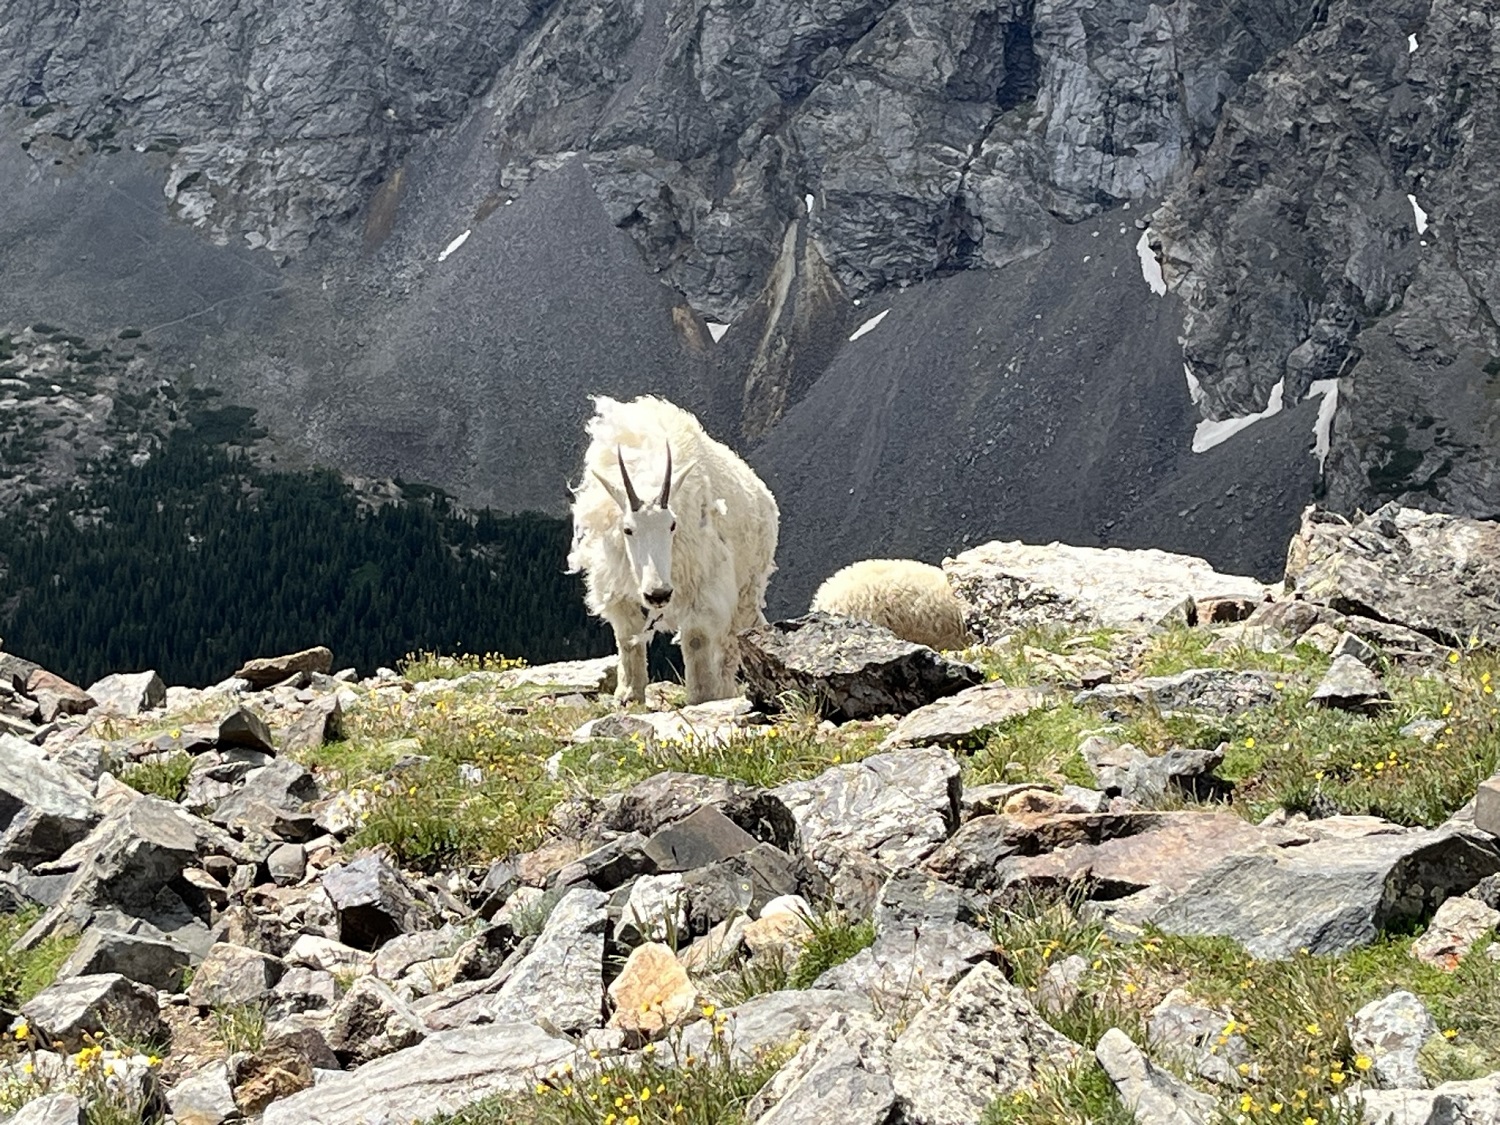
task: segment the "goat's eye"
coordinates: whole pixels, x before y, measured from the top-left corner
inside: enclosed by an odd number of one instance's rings
[[[669,529],[670,532],[675,532],[677,524],[674,520]]]
[[[629,527],[624,527],[623,531],[626,536],[630,536],[633,535],[633,529]]]

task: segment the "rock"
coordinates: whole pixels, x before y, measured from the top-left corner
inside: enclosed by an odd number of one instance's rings
[[[235,1069],[234,1099],[240,1111],[249,1116],[258,1114],[275,1102],[306,1090],[314,1084],[314,1068],[336,1070],[339,1062],[315,1031],[306,1030],[301,1033],[279,1035],[271,1038],[254,1054],[239,1061]]]
[[[1349,1020],[1348,1029],[1351,1049],[1357,1054],[1367,1054],[1372,1061],[1371,1077],[1379,1086],[1389,1089],[1405,1088],[1424,1089],[1429,1085],[1419,1065],[1419,1054],[1424,1044],[1439,1033],[1437,1024],[1422,1001],[1412,993],[1402,990],[1365,1005]]]
[[[541,1075],[573,1058],[576,1048],[571,1041],[550,1035],[529,1021],[458,1029],[431,1035],[421,1044],[371,1062],[352,1074],[328,1076],[312,1088],[267,1105],[262,1125],[365,1125],[372,1106],[378,1106],[386,1125],[407,1125],[445,1113],[453,1113],[488,1096],[528,1088]]]
[[[975,667],[942,657],[926,647],[903,641],[876,625],[818,612],[745,632],[740,639],[747,695],[762,709],[778,710],[788,692],[800,697],[824,715],[838,722],[907,712],[982,682],[981,673]]]
[[[684,1053],[707,1058],[712,1048],[715,1026],[719,1026],[731,1062],[740,1065],[748,1064],[769,1050],[781,1047],[820,1027],[832,1016],[843,1013],[872,1014],[872,1006],[867,997],[836,990],[782,990],[760,995],[719,1013],[727,1018],[721,1022],[717,1019],[696,1021],[684,1028],[679,1048]]]
[[[166,698],[166,684],[154,670],[132,674],[116,673],[106,676],[89,687],[86,693],[95,700],[98,712],[103,715],[134,716],[141,712],[163,706]]]
[[[1428,512],[1388,504],[1356,523],[1326,519],[1313,508],[1305,513],[1300,531],[1289,548],[1286,576],[1287,590],[1302,599],[1347,614],[1397,623],[1454,648],[1463,647],[1472,639],[1489,646],[1500,645],[1500,524]]]
[[[992,644],[1031,627],[1053,628],[1065,624],[1079,631],[1107,628],[1142,631],[1153,626],[1186,597],[1238,597],[1263,601],[1268,589],[1253,578],[1221,575],[1202,559],[1154,550],[1123,550],[992,541],[964,552],[942,564],[952,588],[965,607],[965,621],[983,644]]]
[[[286,843],[273,848],[266,860],[267,868],[271,878],[277,885],[286,886],[299,883],[306,873],[306,851],[302,844]]]
[[[234,673],[234,678],[245,680],[256,690],[262,690],[302,672],[328,674],[332,667],[332,654],[326,647],[318,646],[282,656],[252,659]]]
[[[606,1026],[653,1036],[684,1022],[694,1013],[698,992],[670,946],[652,942],[640,946],[632,951],[619,975],[609,986],[608,994],[615,1008]]]
[[[762,910],[759,917],[745,927],[742,935],[745,946],[754,957],[771,958],[789,968],[795,965],[801,952],[813,935],[811,924],[813,913],[811,906],[799,896],[788,896],[768,903]]]
[[[758,844],[755,848],[724,861],[686,873],[681,880],[686,897],[688,926],[695,933],[704,933],[711,927],[737,913],[756,916],[766,904],[777,897],[798,893],[804,884],[805,865],[767,844]]]
[[[270,730],[263,718],[248,708],[238,707],[219,722],[217,734],[218,744],[222,747],[241,747],[274,755],[275,749]]]
[[[281,959],[260,951],[220,941],[212,947],[208,955],[198,967],[187,990],[188,1002],[200,1008],[228,1007],[263,1003],[286,969]]]
[[[282,739],[282,752],[290,754],[300,754],[319,748],[327,742],[343,736],[343,711],[338,695],[329,695],[315,699],[306,705],[288,729]]]
[[[496,1024],[545,1018],[553,1025],[568,1032],[597,1027],[602,1023],[604,934],[607,924],[607,894],[583,887],[569,890],[555,906],[532,950],[518,963],[488,1009]]]
[[[898,1101],[887,1071],[887,1031],[880,1022],[858,1013],[837,1013],[826,1020],[748,1106],[747,1117],[761,1125],[889,1125]],[[766,1112],[759,1113],[760,1103],[772,1103]]]
[[[1411,955],[1426,963],[1448,971],[1455,970],[1463,957],[1482,939],[1491,933],[1500,921],[1500,912],[1473,898],[1460,896],[1445,900],[1438,908],[1425,932],[1415,940],[1410,948]]]
[[[22,1105],[7,1121],[7,1125],[85,1125],[84,1105],[75,1094],[67,1092],[44,1094]]]
[[[636,946],[644,942],[658,942],[676,939],[688,932],[688,918],[685,906],[687,898],[680,873],[658,876],[641,876],[631,884],[614,935],[615,942],[626,947]]]
[[[31,673],[24,690],[38,704],[38,716],[43,724],[49,723],[61,716],[84,714],[95,706],[95,700],[79,687],[48,671],[39,669]]]
[[[904,716],[880,746],[884,750],[907,746],[939,745],[952,746],[963,744],[994,725],[1017,718],[1048,704],[1050,697],[1044,690],[1027,687],[1008,687],[998,683],[983,683],[919,708]]]
[[[649,836],[665,826],[681,820],[706,805],[713,806],[756,839],[788,852],[796,849],[797,828],[795,819],[782,803],[768,791],[736,780],[665,771],[637,783],[625,792],[604,817],[603,826],[611,831]]]
[[[773,792],[796,817],[804,851],[820,870],[830,875],[850,856],[869,856],[888,872],[915,865],[949,836],[958,824],[959,765],[946,749],[931,748],[874,755],[858,763],[834,767],[814,779],[783,785]]]
[[[18,864],[27,866],[56,858],[86,836],[95,819],[92,792],[71,772],[44,757],[39,749],[11,735],[0,733],[0,868]]]
[[[1475,827],[1494,836],[1500,836],[1500,777],[1492,777],[1480,783],[1474,802],[1473,822]]]
[[[213,1063],[186,1076],[166,1092],[166,1099],[176,1125],[218,1125],[238,1115],[239,1111],[234,1101],[228,1075],[223,1064]]]
[[[1241,1080],[1235,1066],[1252,1062],[1249,1046],[1229,1012],[1211,1008],[1195,1002],[1182,989],[1173,989],[1152,1011],[1148,1021],[1148,1046],[1158,1059],[1179,1065],[1221,1085],[1235,1085]]]
[[[753,737],[765,729],[756,725],[762,718],[747,698],[738,697],[711,701],[659,711],[655,710],[638,713],[617,713],[590,720],[572,734],[574,742],[600,738],[636,738],[653,747],[692,744],[698,746],[725,746],[737,739]]]
[[[1100,1039],[1095,1049],[1095,1057],[1115,1087],[1121,1103],[1133,1112],[1139,1125],[1207,1125],[1214,1115],[1215,1103],[1213,1098],[1186,1085],[1172,1074],[1154,1067],[1140,1049],[1119,1028],[1111,1028]]]
[[[32,675],[41,669],[40,665],[15,655],[0,651],[0,682],[8,685],[15,691],[24,691]]]
[[[283,958],[288,965],[298,965],[348,976],[362,976],[375,971],[377,956],[368,952],[318,935],[305,933],[297,936]],[[391,941],[400,941],[399,937]]]
[[[643,846],[644,853],[653,863],[658,872],[679,872],[692,870],[739,855],[755,847],[758,841],[718,809],[710,805],[705,805],[685,818],[658,831]]]
[[[19,948],[28,949],[55,932],[80,930],[97,908],[114,905],[149,919],[176,896],[169,888],[200,855],[215,853],[248,860],[249,856],[223,831],[196,818],[170,802],[152,796],[134,796],[112,808],[92,831],[49,867],[69,874],[69,879],[53,906],[18,941]]]
[[[910,999],[943,994],[979,961],[991,956],[996,948],[990,935],[978,927],[979,913],[968,893],[913,870],[895,873],[880,889],[874,913],[875,938],[872,945],[819,975],[813,986],[860,992],[878,999],[884,1008],[895,1010]]]
[[[752,920],[740,913],[714,926],[700,938],[678,953],[678,958],[685,970],[694,975],[712,974],[724,971],[737,961],[744,948],[744,933]]]
[[[332,1010],[340,998],[341,990],[333,973],[297,965],[288,969],[273,989],[268,1011],[268,1018],[277,1019],[304,1012]]]
[[[1230,787],[1213,773],[1223,762],[1225,751],[1222,746],[1211,750],[1175,747],[1160,755],[1149,756],[1131,744],[1117,745],[1103,738],[1095,737],[1087,740],[1080,750],[1086,762],[1097,776],[1100,788],[1106,796],[1121,796],[1140,805],[1149,807],[1159,803],[1171,790],[1206,800],[1224,795]]]
[[[1152,914],[1152,922],[1169,934],[1224,935],[1242,944],[1251,955],[1262,959],[1283,959],[1304,948],[1315,954],[1338,954],[1368,943],[1387,925],[1421,916],[1443,899],[1466,891],[1485,876],[1500,872],[1500,855],[1489,842],[1451,830],[1414,830],[1401,834],[1318,840],[1295,848],[1231,856],[1214,865]]]
[[[345,944],[361,949],[372,950],[399,933],[410,933],[426,927],[430,914],[401,873],[380,855],[368,852],[347,864],[331,867],[324,875],[322,885],[338,914],[339,937]]]
[[[608,842],[557,869],[548,881],[548,885],[567,886],[586,882],[602,890],[612,890],[640,875],[655,873],[655,864],[645,852],[645,840],[637,833],[630,833]],[[526,862],[523,858],[521,874],[523,879],[527,878]]]
[[[159,1033],[161,1026],[155,989],[129,981],[118,973],[75,977],[49,986],[21,1006],[21,1013],[42,1042],[62,1041],[66,1051],[77,1051],[85,1031],[97,1036],[107,1030],[115,1036],[147,1041]]]
[[[1099,705],[1115,709],[1126,703],[1155,707],[1164,712],[1189,711],[1220,715],[1232,715],[1273,703],[1278,695],[1273,685],[1282,677],[1268,672],[1207,668],[1189,670],[1170,676],[1148,677],[1125,684],[1106,684],[1077,694],[1074,699],[1075,706]]]
[[[1500,1071],[1483,1078],[1444,1083],[1431,1090],[1362,1091],[1358,1096],[1363,1105],[1363,1125],[1486,1125],[1500,1119]],[[1339,1100],[1349,1105],[1355,1101],[1355,1095],[1345,1095]]]
[[[57,979],[115,973],[132,981],[170,992],[179,991],[189,960],[188,952],[143,923],[137,923],[137,929],[149,932],[122,932],[97,924],[89,927],[57,972]]]
[[[516,687],[528,685],[544,687],[558,693],[580,692],[588,694],[609,696],[615,691],[618,661],[618,656],[612,655],[588,660],[558,662],[525,668],[511,669],[499,673],[498,684],[504,687]]]
[[[976,965],[946,996],[931,1001],[913,1016],[890,1050],[890,1075],[896,1091],[909,1108],[909,1115],[927,1125],[972,1125],[996,1096],[1034,1083],[1041,1068],[1064,1065],[1078,1057],[1079,1047],[1045,1023],[1018,990],[991,964]]]
[[[1373,713],[1390,704],[1391,700],[1379,677],[1356,657],[1345,654],[1336,657],[1310,697],[1309,704],[1365,713]]]
[[[1367,666],[1373,667],[1378,655],[1378,650],[1360,636],[1350,632],[1342,632],[1330,654],[1336,659],[1346,655],[1351,656]]]
[[[467,941],[464,930],[454,925],[446,925],[440,929],[399,936],[386,943],[373,957],[374,972],[383,980],[394,981],[421,963],[449,958],[457,954]],[[480,937],[487,938],[491,935],[505,932],[510,928],[502,924],[482,932]]]
[[[1074,954],[1048,965],[1038,981],[1033,1001],[1038,1010],[1044,1013],[1063,1013],[1078,1000],[1081,994],[1081,984],[1089,971],[1089,962],[1080,955]]]
[[[318,799],[319,793],[317,783],[307,769],[291,759],[277,759],[267,766],[249,771],[240,787],[216,806],[208,819],[226,826],[236,826],[246,823],[260,823],[262,819],[254,813],[255,806],[263,804],[277,811],[299,812],[305,803]]]
[[[358,1065],[415,1045],[426,1037],[427,1030],[419,1016],[384,982],[373,976],[364,976],[357,979],[335,1008],[328,1030],[328,1045],[346,1062]]]

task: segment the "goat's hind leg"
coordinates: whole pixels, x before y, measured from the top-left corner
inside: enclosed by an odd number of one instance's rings
[[[609,606],[604,615],[613,629],[619,657],[615,699],[622,706],[632,702],[644,703],[647,683],[647,648],[650,636],[645,632],[645,614],[635,603],[621,602]]]

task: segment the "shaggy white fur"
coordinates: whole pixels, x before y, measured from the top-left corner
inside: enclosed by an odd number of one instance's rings
[[[941,568],[914,560],[874,559],[853,563],[830,576],[818,589],[811,604],[811,610],[842,614],[885,627],[903,639],[939,650],[964,648],[971,642],[965,625],[962,605],[954,595]]]
[[[763,608],[778,539],[779,510],[769,489],[736,453],[708,436],[694,415],[661,398],[643,396],[625,403],[600,395],[586,429],[591,439],[573,506],[574,533],[568,568],[585,575],[588,611],[607,620],[614,631],[620,655],[618,700],[643,702],[646,684],[646,647],[652,632],[672,632],[682,648],[689,703],[733,696],[739,665],[738,632],[765,623]],[[670,450],[673,476],[666,510],[658,506]],[[624,503],[624,482],[618,458],[622,461],[641,506]],[[668,592],[670,600],[652,603]]]

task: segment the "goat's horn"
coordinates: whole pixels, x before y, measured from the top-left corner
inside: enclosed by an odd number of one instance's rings
[[[669,442],[666,447],[666,469],[659,500],[657,505],[664,509],[668,506],[672,479],[672,455]]]
[[[624,488],[632,511],[638,511],[642,506],[641,502],[634,489],[625,466],[620,448],[617,445],[617,459]]]

